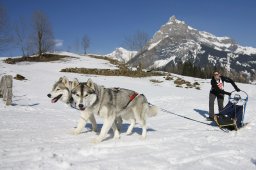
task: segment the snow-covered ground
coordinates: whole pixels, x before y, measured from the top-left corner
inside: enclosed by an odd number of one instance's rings
[[[14,65],[5,64],[0,59],[0,77],[4,74],[10,74],[14,76],[19,73],[29,79],[25,81],[14,80],[14,89],[13,106],[6,106],[0,101],[0,170],[11,169],[70,169],[111,170],[115,169],[126,170],[134,169],[143,170],[150,170],[155,169],[159,170],[180,169],[256,169],[256,125],[256,94],[255,85],[237,83],[239,87],[249,93],[249,100],[245,120],[249,124],[237,132],[226,133],[204,119],[208,114],[208,98],[210,86],[209,80],[198,79],[187,77],[183,78],[192,82],[197,81],[201,84],[201,90],[174,87],[173,81],[166,81],[157,84],[151,83],[150,79],[164,80],[163,77],[138,78],[86,75],[59,72],[60,68],[72,67],[105,68],[116,69],[116,67],[105,61],[77,55],[69,54],[78,58],[70,60],[47,63],[21,63]],[[196,122],[167,113],[160,110],[157,116],[148,119],[148,136],[146,140],[140,140],[141,127],[136,126],[132,135],[126,137],[125,132],[128,127],[128,122],[124,122],[120,140],[115,140],[111,137],[99,144],[95,145],[90,142],[97,134],[90,131],[90,126],[85,127],[84,132],[77,136],[71,134],[72,129],[76,126],[80,112],[59,102],[53,105],[46,95],[50,92],[53,84],[59,77],[64,75],[71,79],[77,78],[81,81],[86,81],[89,77],[94,81],[107,87],[120,87],[132,89],[144,94],[148,98],[149,102],[169,111],[195,119],[202,122]],[[103,126],[101,117],[96,117],[98,126]],[[226,84],[226,91],[233,90],[231,86]]]

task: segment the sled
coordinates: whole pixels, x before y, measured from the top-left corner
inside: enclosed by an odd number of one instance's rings
[[[246,109],[246,105],[248,101],[248,95],[245,91],[241,91],[239,92],[233,91],[229,97],[229,101],[228,103],[218,115],[217,113],[214,117],[214,120],[219,127],[219,128],[229,130],[236,130],[236,131],[246,125],[244,122],[244,117]]]

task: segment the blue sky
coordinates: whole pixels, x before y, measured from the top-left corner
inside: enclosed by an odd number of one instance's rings
[[[88,35],[91,41],[91,45],[87,52],[92,53],[104,54],[112,52],[116,48],[122,45],[125,36],[131,35],[138,31],[143,31],[147,33],[151,36],[174,14],[178,20],[183,20],[188,24],[196,29],[209,32],[219,36],[229,36],[236,40],[240,45],[256,47],[256,14],[255,10],[256,4],[256,0],[216,0],[212,1],[204,0],[117,0],[0,0],[0,2],[6,9],[10,22],[15,24],[21,16],[29,24],[33,12],[39,10],[44,12],[49,18],[54,32],[55,38],[61,41],[59,48],[61,50],[74,49],[74,45],[79,41],[84,34]],[[10,50],[5,53],[8,55],[16,55],[21,53],[17,50]]]

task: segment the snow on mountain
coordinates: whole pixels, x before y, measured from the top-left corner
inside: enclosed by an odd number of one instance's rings
[[[21,74],[28,79],[24,81],[13,80],[13,106],[5,106],[0,99],[0,170],[13,169],[31,169],[35,170],[48,169],[62,170],[67,169],[82,169],[107,170],[120,169],[124,170],[137,169],[159,169],[163,170],[176,169],[256,169],[256,152],[255,148],[256,142],[256,96],[255,85],[237,83],[238,87],[249,94],[249,100],[245,115],[245,122],[250,122],[247,126],[237,132],[225,133],[205,118],[208,114],[208,98],[210,86],[210,80],[181,77],[188,81],[200,83],[201,90],[179,88],[171,81],[167,81],[162,77],[134,78],[126,77],[104,76],[89,75],[59,72],[61,68],[72,67],[101,68],[115,69],[116,67],[104,60],[92,58],[71,53],[62,52],[61,54],[73,56],[73,58],[63,61],[30,63],[26,62],[12,65],[6,64],[0,58],[0,75],[8,74],[12,75]],[[58,80],[60,76],[65,76],[72,80],[76,78],[85,83],[89,77],[95,82],[106,87],[121,87],[134,90],[146,96],[149,102],[159,107],[158,116],[148,119],[148,137],[144,140],[140,140],[141,127],[136,124],[132,135],[124,135],[130,123],[124,120],[121,132],[121,139],[113,140],[113,134],[109,131],[108,138],[98,145],[90,143],[98,134],[91,131],[91,125],[85,127],[83,133],[77,136],[72,135],[71,132],[76,125],[80,117],[80,112],[60,102],[53,104],[46,95],[50,92],[54,83]],[[103,121],[99,116],[95,116],[100,129]],[[171,114],[172,112],[198,121],[193,121]],[[164,82],[155,84],[148,80],[156,79]],[[225,90],[232,91],[233,87],[226,83]],[[160,109],[164,109],[170,112],[164,112]],[[225,105],[228,99],[225,98]]]
[[[235,52],[235,53],[240,54],[246,54],[247,55],[256,54],[256,48],[251,47],[247,47],[239,46],[238,47]]]
[[[134,57],[137,53],[137,51],[130,51],[125,49],[121,47],[118,48],[117,48],[111,53],[106,55],[107,57],[118,60],[119,61],[127,63],[125,62],[127,62]]]
[[[218,37],[210,33],[204,31],[200,31],[187,25],[184,21],[177,20],[175,16],[172,16],[166,24],[162,25],[158,31],[154,34],[152,38],[140,53],[136,54],[134,58],[129,61],[129,64],[136,66],[143,62],[143,67],[148,68],[164,68],[182,62],[189,61],[200,67],[204,67],[209,64],[216,66],[225,66],[229,64],[230,68],[238,72],[242,71],[246,71],[251,73],[255,73],[256,65],[253,61],[256,61],[256,48],[248,47],[244,47],[238,44],[232,39],[228,37]],[[227,63],[228,57],[229,56],[229,63]],[[243,65],[237,63],[236,65],[237,61]]]
[[[212,34],[208,33],[209,32],[199,31],[199,41],[203,42],[211,46],[213,46],[219,48],[221,50],[229,49],[232,46],[233,40],[228,37],[217,37]]]

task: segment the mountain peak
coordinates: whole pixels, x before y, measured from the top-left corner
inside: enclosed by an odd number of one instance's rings
[[[120,48],[116,48],[112,53],[106,55],[107,57],[115,59],[121,62],[126,62],[128,61],[136,55],[137,51],[130,51],[121,47],[118,47]]]
[[[176,18],[176,16],[174,15],[170,17],[169,21],[171,22],[175,22]]]
[[[172,24],[185,24],[185,22],[177,19],[175,15],[174,15],[170,17],[168,23],[167,21],[167,25]]]
[[[159,31],[156,32],[150,41],[150,45],[151,44],[149,47],[150,49],[157,45],[159,42],[167,37],[173,37],[177,35],[186,35],[189,31],[188,32],[188,27],[185,23],[184,21],[177,20],[175,15],[173,15],[166,24],[162,25]]]

